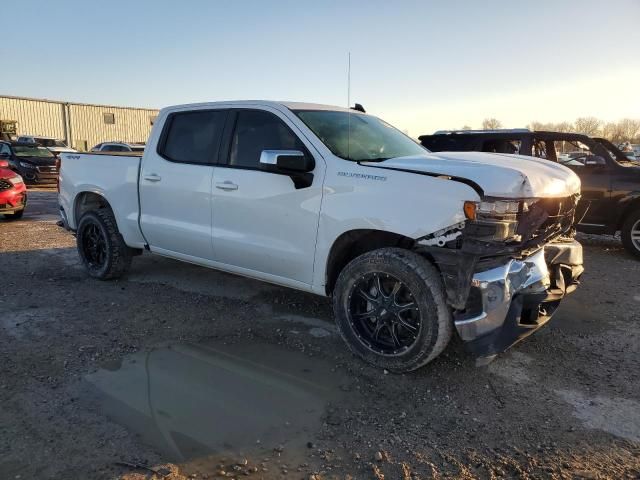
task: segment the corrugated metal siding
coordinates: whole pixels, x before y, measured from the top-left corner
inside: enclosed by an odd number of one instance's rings
[[[64,129],[63,104],[59,103],[37,100],[0,97],[0,119],[5,120],[14,120],[18,121],[17,128],[19,135],[30,134],[53,137],[63,139],[65,134]]]
[[[89,149],[96,144],[106,141],[141,142],[146,142],[151,130],[151,117],[157,115],[157,110],[121,108],[104,106],[83,105],[71,104],[69,109],[71,122],[71,130],[72,144],[80,146],[86,140]],[[114,114],[115,124],[104,123],[104,113]]]
[[[90,148],[99,143],[107,141],[140,142],[146,142],[151,130],[151,118],[158,114],[158,110],[149,109],[70,103],[48,100],[0,96],[0,120],[17,120],[18,135],[31,134],[52,137],[67,140],[73,147],[81,149]],[[114,114],[115,124],[107,124],[104,120],[104,113]],[[66,138],[65,129],[65,111],[69,118],[69,130],[68,135],[72,138]]]

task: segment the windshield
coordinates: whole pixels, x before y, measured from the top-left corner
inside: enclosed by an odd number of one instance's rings
[[[16,156],[21,157],[40,157],[49,158],[54,156],[47,148],[35,146],[14,146],[13,149]]]
[[[331,151],[335,155],[344,159],[355,161],[380,161],[392,158],[413,155],[425,155],[428,151],[416,142],[379,118],[361,114],[337,111],[308,110],[310,111],[293,111]]]

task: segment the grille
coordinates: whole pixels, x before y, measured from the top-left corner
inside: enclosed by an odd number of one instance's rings
[[[2,179],[0,179],[0,191],[3,191],[11,189],[13,186],[14,185],[10,182],[6,180]]]
[[[574,216],[579,196],[575,195],[570,197],[542,199],[531,206],[528,212],[521,213],[518,228],[518,232],[522,237],[523,242],[549,239],[563,233],[567,232],[571,229],[574,222]]]

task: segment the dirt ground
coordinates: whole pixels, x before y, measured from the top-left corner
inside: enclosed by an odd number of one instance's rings
[[[0,479],[285,478],[297,479],[560,478],[640,478],[640,263],[626,255],[617,239],[583,235],[586,269],[583,284],[562,306],[549,325],[487,366],[479,368],[456,340],[439,359],[413,374],[392,375],[367,366],[351,355],[335,332],[329,300],[145,254],[136,258],[131,272],[123,281],[101,282],[89,279],[79,265],[73,237],[55,226],[56,200],[53,192],[33,192],[27,213],[21,221],[0,221]]]

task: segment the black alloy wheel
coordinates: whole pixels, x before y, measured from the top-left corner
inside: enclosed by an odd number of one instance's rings
[[[401,281],[391,275],[380,272],[373,272],[362,277],[359,281],[355,282],[349,296],[349,309],[348,314],[351,325],[359,340],[368,348],[381,355],[396,355],[407,350],[416,342],[421,326],[421,317],[419,308],[411,290]]]

